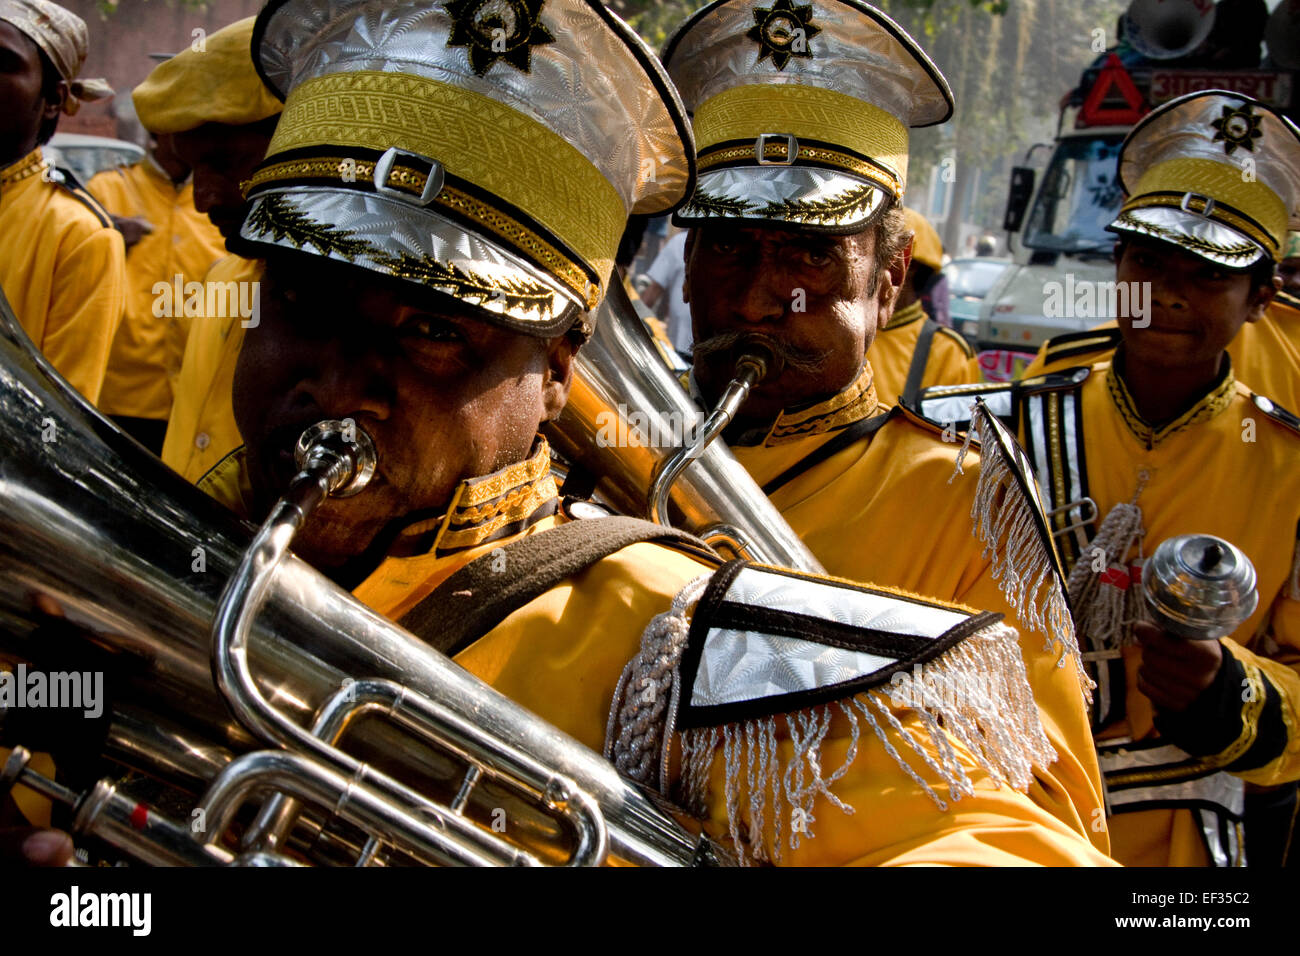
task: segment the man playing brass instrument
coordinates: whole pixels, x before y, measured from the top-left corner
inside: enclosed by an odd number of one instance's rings
[[[661,529],[625,531],[558,497],[538,424],[559,412],[628,213],[665,211],[686,197],[693,177],[690,134],[680,105],[658,64],[626,27],[595,2],[552,0],[498,43],[474,3],[289,0],[263,11],[256,30],[258,69],[287,104],[266,160],[251,181],[242,235],[246,252],[266,258],[260,324],[247,333],[235,380],[235,412],[247,446],[214,469],[202,486],[251,517],[260,517],[294,472],[288,453],[302,429],[323,418],[350,420],[372,437],[378,453],[377,476],[360,496],[323,504],[300,536],[300,552],[371,606],[453,655],[459,664],[586,745],[602,749],[632,778],[671,791],[742,858],[790,863],[1106,863],[1104,855],[1021,792],[1049,749],[1025,682],[1014,631],[968,608],[737,562],[724,567],[697,542]],[[531,574],[527,546],[585,550],[602,537],[605,553],[477,629],[474,611],[497,600],[492,579]],[[457,583],[468,567],[482,572],[469,602]]]
[[[1018,627],[1029,677],[1056,759],[1036,770],[1031,796],[1104,852],[1107,846],[1098,767],[1090,746],[1081,667],[1063,598],[1051,578],[1051,545],[1035,537],[1031,502],[1017,491],[998,501],[971,476],[951,482],[957,445],[914,415],[879,402],[867,349],[890,317],[909,262],[910,240],[901,210],[908,156],[908,127],[942,123],[954,109],[948,85],[924,52],[889,18],[857,0],[826,0],[754,10],[749,3],[721,0],[697,12],[669,39],[663,61],[693,115],[700,172],[697,190],[675,219],[689,229],[686,288],[695,322],[695,382],[707,407],[716,403],[748,338],[758,334],[784,361],[783,373],[758,385],[725,436],[735,454],[829,573],[1004,612]],[[984,550],[971,532],[976,511],[986,532],[1014,513],[1020,530]]]

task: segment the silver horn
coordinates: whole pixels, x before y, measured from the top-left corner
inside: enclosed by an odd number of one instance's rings
[[[1209,35],[1215,22],[1216,6],[1208,0],[1133,0],[1124,16],[1125,34],[1131,46],[1145,57],[1158,60],[1175,59],[1193,52]]]
[[[256,537],[248,525],[184,481],[100,416],[36,353],[0,294],[0,653],[23,668],[62,672],[99,667],[110,686],[103,755],[201,798],[178,797],[193,812],[174,820],[148,807],[132,789],[140,782],[103,780],[81,791],[39,776],[17,746],[0,777],[0,790],[19,781],[74,807],[74,828],[154,863],[603,863],[685,865],[713,859],[709,844],[690,834],[600,756],[509,700],[361,603],[287,551],[294,528],[325,494],[360,490],[367,469],[364,441],[338,422],[304,438],[298,480]],[[264,812],[241,847],[225,832],[246,802],[262,799]],[[35,714],[12,709],[0,718],[5,743],[40,748],[40,741],[14,739]]]
[[[678,511],[677,525],[709,542],[724,554],[812,572],[824,570],[724,443],[714,441],[754,383],[763,377],[771,357],[752,356],[737,363],[743,369],[716,413],[706,419],[662,360],[644,323],[638,318],[620,283],[614,281],[600,309],[594,334],[578,353],[577,371],[567,404],[558,421],[546,429],[549,441],[563,457],[598,477],[597,495],[619,511],[668,524],[668,503]]]

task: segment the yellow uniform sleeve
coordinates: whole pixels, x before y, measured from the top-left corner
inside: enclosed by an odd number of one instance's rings
[[[164,421],[168,417],[191,319],[184,306],[195,285],[224,254],[224,241],[207,216],[195,210],[191,184],[175,184],[146,159],[133,166],[107,171],[91,179],[88,189],[113,216],[146,218],[153,229],[126,252],[127,291],[124,318],[115,338],[100,403],[105,413]]]
[[[101,228],[61,251],[59,267],[52,280],[50,305],[41,346],[44,354],[66,379],[91,402],[98,403],[114,338],[123,314],[125,302],[125,265],[122,238],[115,230]]]
[[[1083,692],[1071,661],[1058,667],[1060,653],[1048,649],[1046,636],[1026,627],[1003,595],[981,544],[973,535],[971,514],[979,466],[978,455],[969,455],[964,474],[950,482],[957,445],[947,444],[908,418],[889,423],[873,438],[855,443],[786,484],[772,495],[773,503],[830,574],[848,579],[899,588],[916,594],[1003,614],[1020,633],[1022,652],[1044,729],[1058,757],[1049,767],[1035,769],[1030,798],[1067,827],[1088,838],[1101,853],[1109,852],[1101,781]],[[768,448],[735,447],[736,456],[761,486],[812,451],[816,440]]]
[[[962,763],[976,783],[976,791],[943,809],[902,769],[870,730],[861,727],[856,743],[847,722],[834,722],[821,751],[828,771],[854,755],[847,773],[831,789],[837,799],[855,808],[848,814],[821,797],[796,851],[785,850],[781,862],[788,865],[878,864],[1027,865],[1107,865],[1109,858],[1027,796],[984,777],[977,761],[953,741]],[[600,562],[519,609],[455,658],[458,664],[590,748],[602,749],[610,707],[623,667],[637,654],[646,623],[668,609],[682,586],[712,569],[685,555],[657,545],[637,543]],[[378,612],[398,619],[465,562],[502,544],[497,542],[449,557],[390,558],[353,593]],[[754,793],[745,783],[739,807],[726,806],[725,760],[720,756],[713,770],[705,820],[682,822],[728,844],[733,820],[740,826],[748,818]],[[915,755],[910,762],[941,799],[948,797],[942,781]],[[924,734],[919,717],[901,709],[895,714],[909,732]],[[897,731],[889,730],[890,748],[907,749]],[[532,534],[551,526],[549,518],[534,527]],[[783,835],[790,836],[790,818],[786,815]],[[778,743],[788,755],[789,741]],[[767,827],[773,819],[769,804]]]
[[[947,806],[942,809],[895,760],[872,730],[860,727],[856,742],[847,721],[837,716],[821,749],[821,766],[827,775],[846,763],[851,748],[856,752],[843,777],[829,789],[838,805],[825,795],[817,797],[811,814],[792,815],[788,806],[779,815],[782,866],[898,865],[961,866],[1114,866],[1112,859],[1027,795],[988,779],[970,753],[953,740],[954,751],[974,782],[975,792],[954,800],[946,784],[906,745],[903,732],[925,739],[926,732],[915,712],[891,709],[899,724],[885,733],[891,745]],[[725,793],[726,760],[721,754],[712,766],[706,832],[726,847],[730,841],[730,812],[718,795]],[[770,858],[775,850],[776,826],[769,791],[763,811],[765,844]],[[754,793],[747,788],[737,809],[744,827],[751,818]],[[787,739],[777,743],[783,765],[789,766],[792,745]]]
[[[1223,638],[1224,660],[1214,683],[1183,713],[1176,715],[1157,714],[1156,727],[1183,749],[1254,785],[1274,786],[1300,780],[1300,672],[1300,602],[1284,596],[1277,600],[1270,618],[1270,631],[1261,642],[1274,648],[1267,656],[1245,648],[1232,639]]]
[[[920,319],[895,327],[880,330],[868,351],[867,358],[875,374],[874,383],[879,401],[889,405],[897,404],[904,389],[925,320]],[[939,327],[932,338],[921,387],[977,383],[983,380],[973,352],[963,338],[952,330]]]
[[[244,322],[256,320],[227,315],[195,318],[192,322],[178,378],[161,457],[163,462],[190,481],[196,481],[228,454],[242,443],[234,417],[232,401],[233,378],[245,332]],[[205,287],[210,283],[234,283],[237,293],[243,283],[258,283],[261,264],[230,255],[212,267],[205,280]]]

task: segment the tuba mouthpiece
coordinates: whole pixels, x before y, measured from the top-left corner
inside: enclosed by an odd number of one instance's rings
[[[353,496],[363,490],[373,477],[378,459],[373,442],[368,433],[351,419],[321,421],[304,431],[295,445],[295,461],[300,471],[316,474],[325,478],[330,496],[340,498]]]
[[[782,370],[784,362],[778,349],[774,348],[771,340],[764,336],[752,335],[743,339],[737,347],[738,357],[735,366],[734,378],[745,379],[750,387],[757,384],[766,378],[775,378]]]

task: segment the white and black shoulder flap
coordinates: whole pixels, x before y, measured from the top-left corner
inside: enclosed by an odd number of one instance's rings
[[[982,400],[990,411],[1014,432],[1018,427],[1016,392],[1014,383],[981,383],[975,384],[948,386],[936,386],[922,390],[909,410],[940,428],[954,428],[959,433],[967,433],[970,427],[972,414],[976,401]]]
[[[1046,766],[1057,758],[1039,722],[1015,632],[995,613],[977,612],[894,591],[737,561],[685,588],[670,612],[655,619],[644,634],[640,654],[626,667],[615,694],[606,737],[606,754],[625,775],[669,793],[669,753],[674,740],[681,741],[681,775],[671,795],[691,811],[703,813],[708,803],[712,763],[721,752],[726,760],[726,807],[738,809],[743,781],[768,789],[808,823],[818,794],[851,813],[828,789],[856,757],[859,732],[873,731],[889,754],[943,810],[948,806],[927,780],[943,780],[952,800],[974,792],[971,770],[1022,790],[1030,784],[1033,765]],[[823,767],[819,750],[835,717],[846,720],[854,741],[844,767]],[[751,818],[745,828],[731,820],[738,857],[763,852],[756,845],[742,846],[738,830],[762,829],[764,812],[761,801],[748,803]],[[954,740],[974,756],[978,767],[955,757]],[[898,715],[914,710],[920,722],[905,730]],[[790,740],[791,756],[779,756],[778,739]]]

